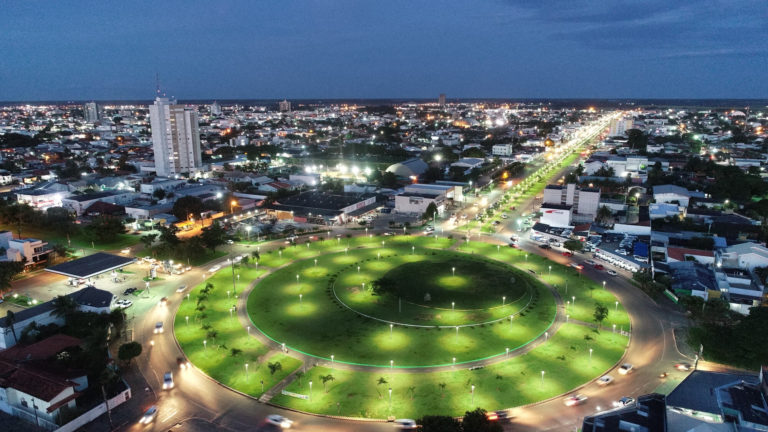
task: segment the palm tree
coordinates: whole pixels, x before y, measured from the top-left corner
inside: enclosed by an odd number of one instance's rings
[[[325,393],[328,393],[326,382],[335,380],[335,377],[331,374],[327,374],[329,375],[320,376],[320,378],[324,386],[324,389]]]
[[[411,400],[413,400],[415,396],[415,386],[409,386],[408,389],[408,391],[411,395]]]
[[[209,330],[206,335],[207,338],[215,341],[215,339],[218,335],[218,332],[215,330]]]
[[[237,348],[232,348],[230,351],[230,355],[233,357],[235,357],[241,354],[242,354],[242,350]]]
[[[301,386],[302,378],[303,377],[305,373],[302,371],[298,371],[295,373],[295,377],[298,379],[299,383],[299,386]]]
[[[54,307],[52,314],[60,318],[64,318],[65,323],[71,315],[77,310],[78,306],[76,302],[70,297],[65,295],[61,295],[56,297],[53,301]]]
[[[441,396],[442,398],[444,394],[444,390],[446,386],[446,384],[445,382],[441,382],[437,385],[440,387],[441,391]]]
[[[57,257],[60,258],[66,258],[68,254],[72,251],[70,248],[62,244],[55,244],[51,246],[51,252],[53,252],[49,255],[53,258]],[[52,262],[54,261],[52,258]]]
[[[8,309],[6,316],[7,325],[10,327],[14,338],[14,344],[18,344],[17,336],[15,332],[15,315],[13,311],[9,310]]]
[[[270,374],[273,376],[276,372],[282,370],[282,365],[278,360],[278,362],[271,363],[273,362],[268,363],[268,369],[270,370]]]
[[[382,395],[379,390],[379,386],[385,384],[389,383],[388,382],[384,377],[379,377],[377,381],[377,385],[376,387],[378,395],[379,393],[379,398],[382,398]]]

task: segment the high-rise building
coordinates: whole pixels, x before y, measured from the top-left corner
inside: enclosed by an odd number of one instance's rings
[[[190,173],[200,170],[202,166],[200,137],[199,136],[198,116],[195,109],[182,105],[178,105],[175,100],[162,97],[157,97],[154,104],[149,107],[151,124],[155,166],[157,175],[167,177],[175,174]]]
[[[210,106],[210,113],[213,115],[221,115],[221,112],[222,114],[220,103],[219,105],[217,101],[214,101]]]
[[[94,102],[89,102],[84,105],[84,114],[86,122],[94,123],[100,119],[99,110],[99,106]]]
[[[284,100],[279,102],[279,111],[284,112],[290,112],[291,110],[291,102],[286,100]]]
[[[612,119],[610,123],[610,127],[609,136],[624,136],[627,130],[632,129],[633,125],[633,118],[623,118],[621,119]]]
[[[439,97],[439,104],[440,106],[444,106],[446,103],[446,95],[444,94],[440,94]]]

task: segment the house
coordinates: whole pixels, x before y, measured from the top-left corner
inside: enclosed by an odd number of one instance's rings
[[[722,265],[752,270],[758,267],[764,267],[768,266],[768,248],[760,244],[747,242],[727,247],[721,255],[721,259]]]
[[[24,261],[27,266],[34,265],[46,261],[51,249],[47,248],[48,243],[41,240],[29,238],[23,239],[14,239],[11,231],[0,231],[0,245],[6,252],[5,260],[19,262]]]
[[[70,188],[65,184],[57,182],[48,182],[29,188],[21,189],[14,192],[16,198],[19,203],[25,203],[36,209],[43,210],[52,207],[57,207],[62,205],[62,200],[71,195]]]
[[[713,251],[669,246],[667,248],[667,262],[697,261],[702,264],[706,265],[715,263],[715,255]]]
[[[484,163],[484,159],[480,158],[463,158],[451,164],[451,168],[457,167],[458,168],[464,168],[464,173],[467,174],[472,170],[480,167]]]
[[[131,191],[106,191],[80,195],[73,195],[66,198],[62,199],[62,206],[71,210],[77,214],[77,216],[82,216],[85,212],[86,209],[96,202],[101,201],[116,204],[124,204],[130,202],[136,194]]]
[[[653,187],[653,196],[656,203],[676,203],[683,207],[688,207],[690,199],[693,197],[700,198],[704,198],[706,197],[704,193],[694,191],[690,191],[682,187],[674,185],[659,185]]]

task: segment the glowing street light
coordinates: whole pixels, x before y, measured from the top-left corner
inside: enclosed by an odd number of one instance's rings
[[[503,301],[502,306],[506,305],[505,304],[506,296],[504,296],[502,297]]]
[[[589,364],[591,367],[592,356],[593,350],[591,347],[589,350]]]
[[[615,312],[617,312],[618,305],[618,301],[615,301]]]
[[[189,316],[185,316],[186,324],[187,326],[189,322]]]
[[[452,310],[455,310],[455,302],[452,302]]]
[[[455,276],[455,267],[452,267],[452,275]]]
[[[204,349],[207,350],[207,340],[205,340],[203,341],[204,347]]]
[[[545,371],[542,370],[541,373],[541,383],[543,387],[544,384],[544,379]]]
[[[475,385],[472,385],[471,388],[472,402],[472,406],[474,406],[474,397]]]
[[[390,339],[392,339],[393,326],[394,325],[390,323]]]
[[[246,378],[248,375],[248,365],[249,367],[248,363],[246,363],[244,364],[245,368]]]
[[[331,360],[331,369],[333,369],[334,357],[334,355],[332,355],[330,356]]]
[[[602,282],[603,288],[604,290],[606,287],[606,281],[604,281]]]
[[[310,379],[309,384],[309,399],[311,402],[312,394],[312,387],[313,383]]]
[[[551,275],[551,271],[552,267],[551,265],[547,266],[549,267],[549,275]]]
[[[390,369],[393,369],[394,360],[390,360]]]

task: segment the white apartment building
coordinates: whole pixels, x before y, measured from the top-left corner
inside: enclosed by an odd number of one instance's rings
[[[500,157],[509,157],[513,156],[514,152],[514,148],[513,144],[497,144],[492,147],[492,155]]]
[[[156,173],[160,176],[167,177],[178,174],[195,172],[202,169],[201,147],[199,135],[198,117],[196,109],[177,104],[175,100],[158,97],[153,105],[149,107],[152,132],[152,138]]]
[[[577,188],[576,184],[568,184],[564,186],[556,185],[548,185],[544,190],[542,203],[547,204],[572,205],[575,211],[574,216],[577,222],[592,221],[597,214],[600,198],[600,190],[595,188]],[[580,219],[579,215],[583,216]]]
[[[4,248],[6,252],[6,260],[19,262],[26,260],[26,265],[32,265],[42,261],[45,261],[50,250],[46,247],[48,243],[41,240],[29,238],[23,239],[14,239],[11,231],[0,231],[0,247]]]

